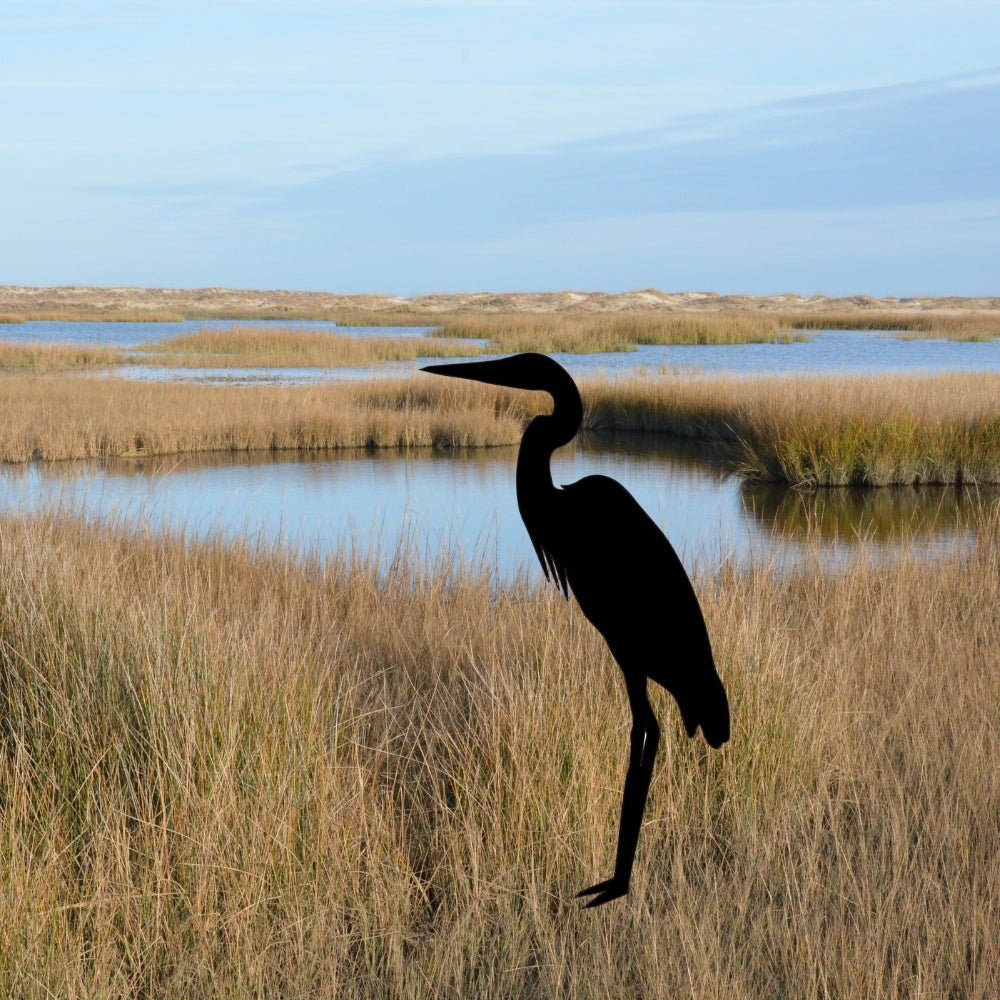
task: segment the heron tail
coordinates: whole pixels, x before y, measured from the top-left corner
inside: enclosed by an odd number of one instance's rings
[[[711,747],[717,749],[730,739],[730,717],[728,699],[722,681],[713,670],[698,687],[697,692],[692,692],[690,697],[678,698],[683,723],[689,737],[693,737],[700,726],[706,740]]]

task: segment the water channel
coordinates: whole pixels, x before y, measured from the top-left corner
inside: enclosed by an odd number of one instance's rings
[[[162,525],[196,538],[220,533],[322,554],[352,544],[363,549],[378,542],[387,559],[400,537],[408,538],[427,559],[448,551],[496,567],[504,578],[525,570],[537,575],[533,554],[517,512],[514,490],[515,447],[461,452],[354,453],[182,456],[151,459],[0,466],[0,510],[29,512],[48,507],[126,522]],[[553,481],[565,484],[593,472],[609,475],[624,483],[664,530],[688,565],[716,566],[724,555],[789,564],[819,550],[825,564],[840,565],[851,558],[863,537],[866,551],[887,559],[909,545],[928,556],[973,544],[983,512],[1000,501],[1000,491],[931,487],[801,492],[778,487],[751,487],[727,472],[725,462],[688,443],[655,436],[590,435],[559,451],[553,461]],[[902,340],[877,334],[840,331],[813,335],[809,343],[651,348],[617,355],[557,356],[573,374],[614,373],[694,365],[705,371],[732,369],[747,372],[935,370],[1000,370],[1000,344]],[[3,339],[136,345],[208,324],[62,324],[20,324],[0,330]],[[410,365],[381,367],[377,372],[306,370],[311,378],[371,377],[414,368]],[[422,330],[350,329],[357,335],[422,335]],[[269,370],[269,379],[290,380],[288,372]],[[328,330],[332,324],[293,324]],[[234,374],[215,370],[209,379]]]

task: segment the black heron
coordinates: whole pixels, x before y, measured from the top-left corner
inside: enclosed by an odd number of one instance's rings
[[[581,426],[583,413],[580,394],[570,374],[554,360],[539,353],[524,353],[497,360],[424,366],[423,371],[518,389],[546,391],[554,401],[552,413],[535,417],[524,431],[517,460],[516,487],[518,508],[547,580],[552,580],[567,598],[573,593],[583,613],[605,639],[623,674],[633,720],[613,876],[577,894],[591,897],[590,908],[627,894],[660,733],[647,693],[648,678],[665,687],[676,699],[687,734],[692,737],[700,726],[708,745],[718,748],[730,738],[729,701],[714,664],[709,637],[697,598],[682,564],[663,532],[622,485],[610,478],[596,474],[557,489],[551,478],[550,459],[555,449],[570,442]]]

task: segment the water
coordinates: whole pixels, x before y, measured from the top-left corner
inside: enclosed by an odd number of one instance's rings
[[[450,453],[329,453],[324,455],[208,456],[0,467],[0,508],[28,512],[59,504],[62,510],[165,527],[195,538],[221,533],[323,554],[352,543],[364,547],[376,539],[390,552],[399,538],[409,538],[430,557],[447,550],[467,558],[485,557],[506,579],[526,570],[538,576],[535,557],[518,514],[514,489],[515,447]],[[825,564],[843,565],[862,536],[868,540],[867,550],[888,558],[906,541],[928,556],[974,542],[978,516],[1000,493],[973,494],[949,488],[798,492],[782,489],[748,487],[687,443],[634,435],[590,435],[555,454],[552,465],[554,482],[564,485],[590,473],[603,473],[622,481],[665,532],[688,566],[715,566],[723,554],[793,563],[807,550],[806,538],[817,539]]]
[[[595,374],[627,375],[641,368],[655,372],[662,368],[696,368],[707,373],[772,374],[913,372],[920,371],[934,372],[955,370],[976,371],[1000,371],[1000,342],[962,342],[932,339],[905,340],[888,333],[868,331],[809,331],[809,341],[784,344],[682,345],[644,346],[629,354],[571,355],[553,355],[575,376]]]
[[[0,510],[33,511],[52,504],[93,517],[123,517],[202,537],[219,532],[321,552],[378,539],[390,550],[401,534],[416,540],[431,556],[445,549],[468,556],[485,554],[507,576],[524,569],[537,574],[535,558],[518,515],[514,493],[515,448],[446,454],[354,454],[200,457],[0,467]],[[778,487],[749,487],[689,444],[657,438],[592,436],[558,452],[553,461],[553,479],[561,484],[598,471],[622,481],[665,531],[687,563],[717,563],[723,553],[795,563],[806,550],[805,538],[815,541],[827,565],[844,565],[864,537],[867,550],[887,559],[911,543],[927,557],[974,542],[981,511],[998,502],[999,493],[933,487],[799,492]],[[754,373],[1000,370],[1000,344],[901,339],[882,333],[821,330],[804,343],[703,346],[650,346],[621,354],[553,355],[576,377],[678,368]],[[36,322],[0,327],[0,339],[133,346],[208,327],[289,325],[369,336],[423,336],[424,328],[337,328],[335,324],[273,321],[192,321],[180,323],[82,323]],[[114,373],[120,377],[248,384],[362,380],[412,371],[428,359],[367,369],[166,369],[134,365]]]
[[[890,333],[867,331],[809,331],[809,341],[785,344],[679,345],[648,345],[629,352],[582,355],[552,354],[575,378],[596,375],[626,376],[638,372],[657,372],[662,368],[750,374],[924,372],[954,371],[1000,371],[1000,341],[970,342],[924,339],[905,340]],[[206,328],[224,329],[235,326],[288,327],[345,333],[355,336],[424,337],[427,327],[337,327],[335,323],[318,321],[227,321],[221,320],[168,323],[93,323],[42,321],[0,326],[0,339],[130,347]],[[442,359],[424,358],[411,362],[388,363],[376,367],[347,369],[201,369],[128,366],[115,370],[115,376],[151,380],[179,380],[205,383],[276,384],[299,384],[307,382],[355,380],[406,375],[422,365]],[[486,343],[470,339],[470,347]]]
[[[293,328],[322,332],[348,333],[361,337],[383,336],[402,337],[422,337],[426,328],[404,327],[339,327],[332,321],[244,320],[188,320],[175,322],[91,322],[35,321],[0,325],[0,340],[25,343],[36,342],[131,348],[184,334],[196,333],[204,329],[221,330],[237,327],[274,328]]]

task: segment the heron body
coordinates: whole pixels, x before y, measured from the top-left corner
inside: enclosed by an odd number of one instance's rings
[[[552,413],[535,417],[524,432],[518,455],[516,478],[518,507],[544,573],[568,598],[572,593],[585,616],[603,636],[623,674],[633,720],[613,877],[579,893],[592,898],[587,906],[600,905],[627,893],[660,731],[646,692],[649,678],[666,688],[676,698],[686,732],[692,737],[700,727],[707,742],[716,749],[729,739],[729,708],[725,690],[715,668],[709,637],[695,592],[679,558],[661,530],[624,487],[608,476],[592,475],[559,489],[551,480],[551,453],[574,438],[582,421],[582,404],[575,382],[558,363],[544,355],[527,353],[492,361],[427,366],[424,371],[517,388],[547,391],[555,401]]]

